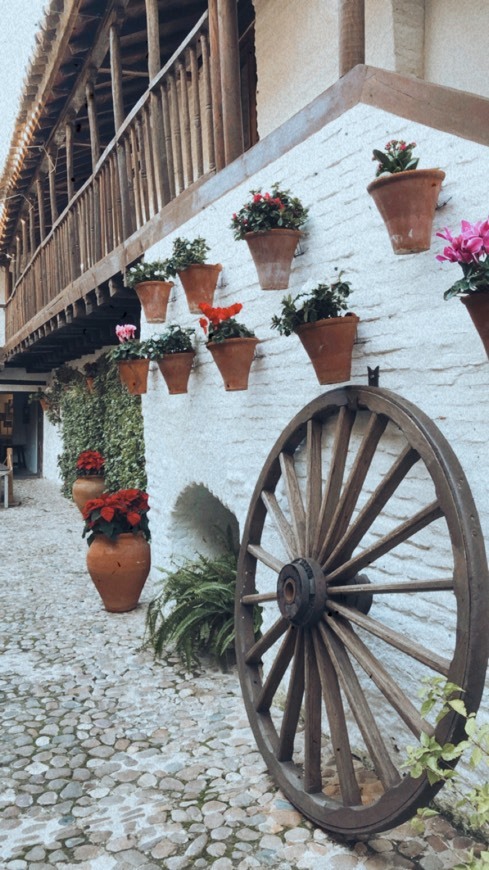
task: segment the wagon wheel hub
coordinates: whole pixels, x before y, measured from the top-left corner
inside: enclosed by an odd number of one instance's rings
[[[277,583],[277,598],[280,611],[284,617],[296,626],[304,626],[317,623],[324,612],[326,601],[326,579],[320,565],[312,559],[298,558],[285,565],[280,572]]]

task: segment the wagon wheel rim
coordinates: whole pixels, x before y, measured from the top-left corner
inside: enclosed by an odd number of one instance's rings
[[[336,834],[367,834],[393,827],[412,816],[418,807],[427,804],[442,784],[430,785],[425,775],[415,780],[395,763],[361,681],[367,673],[383,701],[416,742],[424,730],[441,742],[457,742],[464,738],[463,719],[452,712],[435,727],[419,715],[420,700],[409,696],[382,663],[376,650],[379,645],[430,676],[443,676],[463,689],[467,709],[476,711],[482,694],[488,655],[488,571],[481,529],[467,480],[451,448],[434,423],[415,406],[385,389],[352,386],[328,392],[305,407],[285,429],[267,458],[251,500],[240,551],[236,598],[236,645],[238,668],[246,709],[258,747],[274,780],[289,800],[314,823]],[[429,624],[417,641],[386,624],[376,611],[379,600],[414,600],[448,593],[455,608],[453,651],[449,656],[432,651]],[[447,539],[454,562],[445,577],[429,578],[424,570],[418,578],[403,582],[369,576],[385,555],[390,558],[421,531],[438,522]],[[415,468],[422,470],[435,496],[367,546],[362,543]],[[371,493],[365,482],[389,425],[404,443]],[[361,788],[350,736],[352,724],[363,740],[380,795],[367,800]],[[254,630],[255,604],[268,611],[268,624],[257,641]],[[263,546],[262,533],[271,525],[280,544],[281,556]],[[262,568],[277,580],[277,589],[258,589],[256,576]],[[337,793],[326,795],[324,765],[336,771]],[[360,416],[365,426],[350,457],[350,436]],[[330,428],[329,464],[324,462],[324,427]],[[299,481],[295,462],[300,451],[305,472]],[[303,743],[300,761],[294,755],[300,729]],[[324,747],[324,727],[329,731],[332,745]],[[281,710],[277,718],[274,707],[281,692]],[[280,504],[276,496],[279,484],[285,493]],[[263,660],[271,660],[265,675]]]

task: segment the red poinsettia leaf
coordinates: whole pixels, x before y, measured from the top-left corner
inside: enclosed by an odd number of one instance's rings
[[[127,519],[128,523],[132,526],[135,526],[139,524],[141,518],[140,517],[139,513],[135,512],[128,512],[127,515]]]
[[[115,512],[113,507],[107,506],[103,506],[100,512],[101,517],[107,522],[111,522],[114,516]]]

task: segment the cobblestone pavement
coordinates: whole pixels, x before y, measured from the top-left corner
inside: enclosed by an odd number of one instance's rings
[[[98,870],[140,868],[239,868],[313,868],[317,870],[375,870],[398,867],[438,870],[455,866],[471,843],[442,819],[434,820],[422,838],[407,825],[363,842],[337,843],[302,818],[275,788],[255,747],[243,707],[237,674],[208,669],[190,676],[175,658],[157,665],[149,652],[140,649],[151,588],[145,588],[139,609],[127,614],[107,614],[86,572],[81,519],[76,507],[61,497],[57,486],[45,480],[24,480],[15,483],[15,494],[21,505],[0,511],[0,597],[1,629],[0,688],[1,694],[0,867],[10,870],[77,867]]]

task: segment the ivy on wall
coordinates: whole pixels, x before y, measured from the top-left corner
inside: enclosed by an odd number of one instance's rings
[[[71,488],[76,476],[76,459],[82,450],[99,450],[105,458],[105,485],[110,492],[122,488],[146,488],[147,482],[145,468],[143,423],[140,397],[130,395],[120,382],[116,365],[104,355],[97,362],[97,370],[91,391],[88,387],[85,377],[78,372],[66,385],[59,398],[60,422],[63,448],[57,462],[63,479],[62,492],[67,497],[71,497]]]

